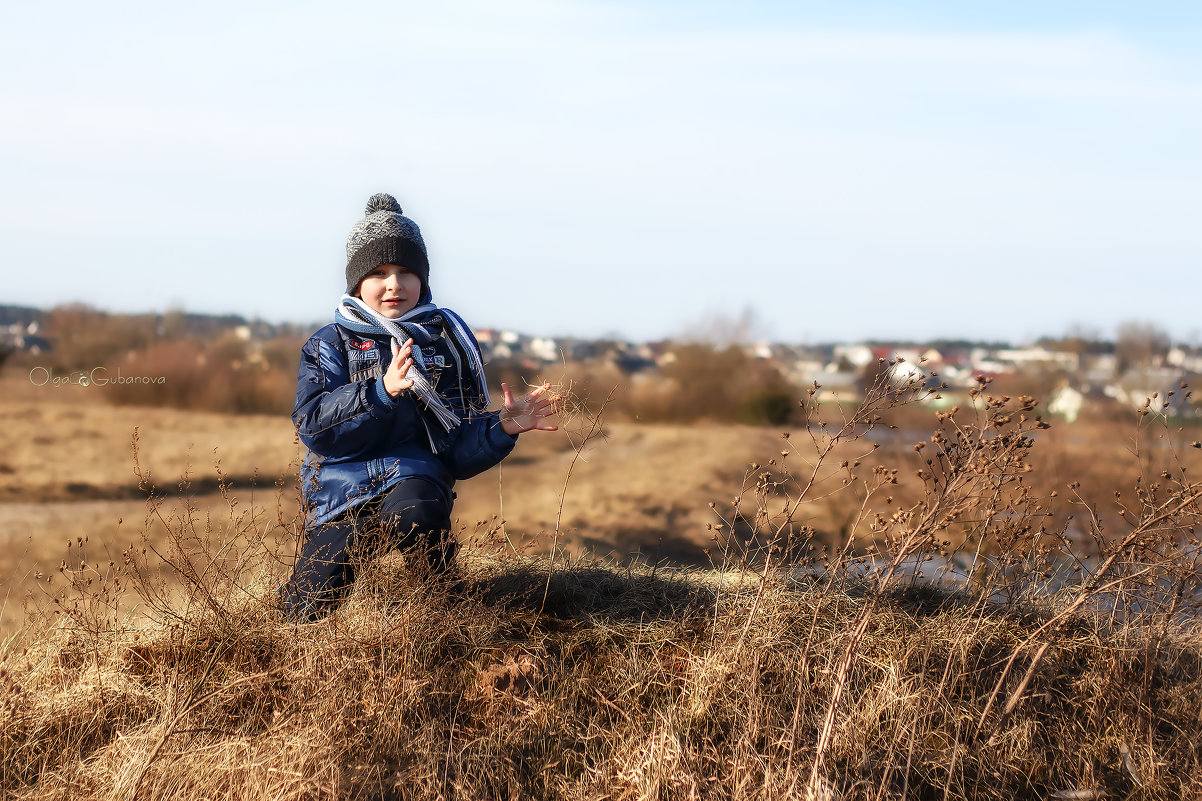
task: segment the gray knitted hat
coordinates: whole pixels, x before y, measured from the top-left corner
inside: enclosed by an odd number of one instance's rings
[[[402,210],[396,199],[388,194],[380,193],[372,196],[367,203],[365,218],[354,225],[348,237],[346,276],[348,294],[353,294],[366,274],[383,264],[394,264],[406,267],[420,277],[424,295],[428,292],[429,263],[426,248],[418,226],[409,218],[402,216]]]

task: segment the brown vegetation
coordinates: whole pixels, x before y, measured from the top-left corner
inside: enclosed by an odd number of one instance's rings
[[[775,363],[749,355],[743,347],[692,343],[674,345],[660,365],[628,373],[611,359],[568,361],[553,368],[502,361],[488,365],[490,385],[497,386],[504,380],[512,386],[528,385],[547,378],[563,386],[570,386],[576,399],[593,411],[604,405],[607,419],[632,422],[687,424],[699,422],[724,422],[742,425],[778,426],[799,424],[805,421],[804,407],[797,402],[802,390],[788,382]]]
[[[1194,732],[1202,706],[1198,526],[1202,521],[1202,485],[1193,478],[1198,450],[1150,406],[1115,453],[1046,428],[1034,399],[993,395],[983,380],[964,408],[939,412],[924,433],[889,429],[892,414],[924,395],[914,387],[877,385],[858,408],[825,409],[806,402],[810,425],[788,432],[730,428],[674,429],[681,452],[656,459],[651,427],[599,429],[594,420],[567,426],[570,438],[522,451],[494,477],[465,485],[503,501],[503,511],[464,526],[465,586],[456,590],[423,584],[390,555],[369,561],[350,601],[323,622],[296,626],[280,618],[273,596],[298,532],[285,486],[277,503],[243,505],[228,484],[210,501],[151,499],[139,538],[115,550],[78,538],[48,585],[53,604],[1,653],[0,791],[13,798],[999,798],[1195,797],[1202,792],[1202,753]],[[706,439],[717,430],[731,434],[699,491],[712,497],[705,533],[685,509],[682,522],[713,563],[685,570],[636,558],[623,564],[590,556],[577,527],[618,525],[623,491],[654,501],[661,488],[696,480]],[[1104,451],[1124,465],[1101,475],[1129,483],[1085,487],[1063,470],[1092,468]],[[760,454],[748,471],[741,468],[746,447]],[[511,513],[531,514],[531,527],[514,526]],[[542,511],[515,510],[519,496]]]
[[[290,326],[283,327],[285,333],[266,339],[253,337],[250,329],[213,317],[204,333],[192,331],[184,312],[136,315],[109,314],[83,305],[67,305],[50,310],[43,322],[43,333],[53,344],[48,354],[16,353],[3,363],[6,375],[24,375],[35,385],[53,388],[92,386],[105,401],[116,405],[154,406],[239,414],[288,414],[292,409],[299,352],[305,338]]]
[[[24,652],[5,655],[5,724],[0,732],[0,787],[11,798],[883,798],[1046,798],[1067,790],[1149,798],[1192,798],[1200,789],[1193,732],[1201,699],[1198,641],[1078,620],[1055,638],[1054,659],[1044,660],[1029,683],[1025,702],[1009,715],[984,710],[1011,652],[1030,662],[1029,636],[1050,613],[1034,609],[983,609],[975,598],[916,588],[885,593],[854,585],[805,585],[597,565],[509,558],[473,563],[466,592],[453,597],[415,582],[393,563],[380,564],[345,607],[325,621],[298,627],[283,622],[271,608],[269,586],[241,581],[238,593],[210,577],[208,591],[157,609],[155,620],[140,627],[98,626],[80,612]],[[843,695],[817,778],[809,770],[835,694]],[[847,640],[870,598],[875,607],[849,668],[841,671]]]
[[[204,325],[177,311],[161,315],[113,315],[81,304],[54,308],[44,319],[42,332],[54,345],[47,354],[13,353],[6,374],[30,374],[36,383],[50,386],[81,385],[104,389],[98,396],[115,405],[185,409],[234,414],[288,414],[292,408],[300,348],[309,332],[288,325],[282,334],[265,338],[222,318],[204,318]],[[551,372],[560,383],[572,383],[581,402],[595,406],[605,403],[610,419],[681,423],[705,420],[755,425],[780,425],[804,423],[804,410],[795,402],[800,389],[789,384],[775,363],[750,356],[743,347],[687,342],[673,347],[672,358],[656,369],[629,375],[609,360],[570,362]],[[516,387],[536,381],[542,368],[520,360],[496,360],[487,367],[489,384],[497,388],[503,380]]]

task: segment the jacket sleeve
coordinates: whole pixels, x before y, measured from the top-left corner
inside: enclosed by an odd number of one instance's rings
[[[377,447],[381,438],[389,436],[398,423],[397,415],[412,415],[414,425],[421,425],[411,398],[392,399],[383,389],[381,381],[375,378],[364,381],[350,382],[346,355],[339,347],[316,335],[302,348],[298,377],[297,395],[292,418],[302,442],[313,452],[326,458],[354,458],[363,457]]]
[[[472,416],[454,430],[448,447],[440,454],[443,462],[457,480],[470,478],[498,464],[513,450],[518,437],[506,433],[501,426],[499,412],[492,412],[487,414]]]
[[[500,424],[500,411],[484,414],[468,414],[459,427],[453,431],[450,445],[441,455],[444,463],[457,480],[470,478],[498,464],[513,450],[518,436],[505,433]],[[470,339],[469,346],[474,348],[478,360],[482,363],[483,359],[479,345],[470,328],[461,320],[462,327]],[[486,380],[484,376],[480,376],[481,383]]]

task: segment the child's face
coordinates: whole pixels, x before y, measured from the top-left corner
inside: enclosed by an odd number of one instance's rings
[[[421,292],[421,280],[417,275],[402,266],[391,264],[379,265],[360,282],[356,295],[374,310],[389,319],[397,319],[413,309],[417,305]]]

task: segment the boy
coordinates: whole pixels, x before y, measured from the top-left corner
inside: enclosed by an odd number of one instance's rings
[[[390,194],[376,194],[368,201],[365,219],[354,225],[347,242],[346,290],[335,312],[335,321],[316,332],[302,349],[293,421],[308,452],[302,471],[306,509],[306,539],[282,598],[286,612],[295,619],[316,619],[328,612],[346,592],[354,578],[350,553],[356,546],[376,545],[424,551],[426,570],[440,578],[453,571],[456,544],[450,531],[454,481],[474,476],[500,462],[512,450],[518,434],[530,430],[556,431],[544,418],[555,413],[558,398],[546,396],[546,384],[517,400],[503,383],[503,409],[491,412],[479,347],[466,324],[455,313],[432,304],[427,251],[418,228]]]

